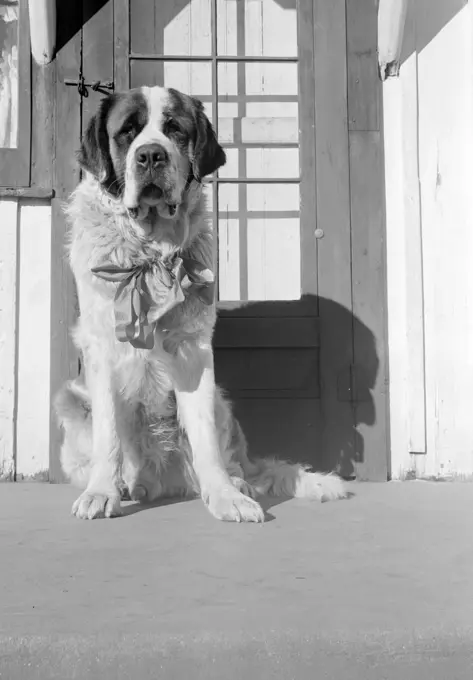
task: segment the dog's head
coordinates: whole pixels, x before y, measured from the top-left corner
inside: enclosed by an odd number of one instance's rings
[[[217,139],[200,101],[177,91],[156,86],[136,88],[125,93],[113,94],[103,99],[96,115],[91,119],[84,136],[79,154],[79,161],[82,167],[94,175],[106,191],[122,200],[126,208],[136,216],[145,217],[150,207],[154,207],[162,217],[172,217],[183,198],[190,180],[194,178],[198,181],[223,165],[226,160],[225,154]]]

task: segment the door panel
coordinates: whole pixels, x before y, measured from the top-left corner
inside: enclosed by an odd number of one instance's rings
[[[323,427],[323,417],[320,399],[295,399],[291,396],[287,398],[268,399],[262,398],[255,399],[250,397],[236,400],[234,405],[235,413],[248,440],[250,447],[250,453],[255,456],[265,455],[274,456],[295,462],[311,462],[319,469],[332,469],[332,464],[330,460],[325,458],[321,449],[316,447],[320,439],[320,433]]]

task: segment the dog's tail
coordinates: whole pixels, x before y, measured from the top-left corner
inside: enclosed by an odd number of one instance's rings
[[[252,488],[257,495],[281,496],[312,499],[320,501],[333,500],[348,497],[348,492],[342,479],[334,473],[324,473],[312,471],[309,465],[290,462],[276,458],[249,458],[247,441],[239,422],[232,411],[230,402],[219,388],[216,403],[216,419],[219,425],[220,441],[220,447],[227,452],[226,458],[230,461],[230,465],[227,469],[231,475],[237,477],[241,476]]]
[[[335,500],[347,497],[348,492],[342,479],[334,473],[327,473],[313,472],[309,465],[297,464],[277,459],[266,458],[252,461],[252,468],[249,472],[248,481],[258,494],[276,496],[285,496],[310,499],[321,501]]]

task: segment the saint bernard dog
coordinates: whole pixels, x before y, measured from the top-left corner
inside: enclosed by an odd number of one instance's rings
[[[77,288],[80,316],[72,337],[81,355],[84,369],[79,379],[68,382],[55,397],[56,413],[65,434],[60,458],[66,477],[83,491],[71,508],[76,517],[84,519],[119,516],[122,498],[148,503],[162,498],[200,495],[211,514],[222,521],[264,522],[264,512],[255,498],[260,494],[283,495],[325,500],[346,497],[343,481],[336,475],[311,472],[308,467],[273,459],[248,459],[245,438],[227,400],[214,382],[212,336],[216,318],[213,284],[213,235],[202,192],[202,179],[224,165],[226,158],[200,101],[170,88],[143,87],[105,97],[87,128],[78,157],[84,176],[65,208],[70,222],[69,258]]]

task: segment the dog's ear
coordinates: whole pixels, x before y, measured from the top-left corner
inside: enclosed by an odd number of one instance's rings
[[[109,138],[107,130],[107,121],[110,110],[116,97],[112,94],[102,99],[97,112],[90,120],[82,140],[81,147],[77,155],[78,161],[81,167],[93,174],[107,190],[115,179],[115,175],[110,151]]]
[[[213,172],[226,163],[226,156],[224,151],[218,142],[213,127],[204,112],[202,103],[198,100],[193,98],[195,125],[195,134],[192,167],[192,175],[199,181],[207,175]]]

